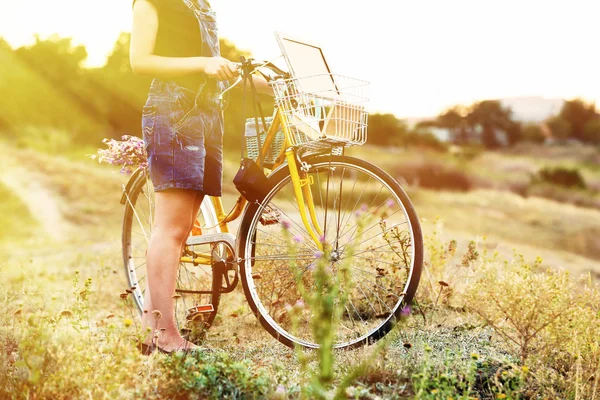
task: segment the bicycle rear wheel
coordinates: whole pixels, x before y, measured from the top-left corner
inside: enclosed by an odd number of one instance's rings
[[[337,327],[334,340],[334,348],[351,348],[374,342],[388,333],[400,316],[404,306],[410,304],[419,283],[423,258],[423,238],[417,215],[407,195],[395,180],[376,166],[358,159],[342,156],[316,156],[304,160],[308,165],[307,178],[315,205],[317,218],[325,236],[321,238],[328,247],[327,271],[334,275],[342,263],[346,263],[350,278],[339,291],[348,298],[336,323]],[[292,318],[289,310],[302,296],[298,288],[297,272],[301,272],[302,284],[310,291],[313,283],[316,258],[322,256],[301,220],[288,168],[278,169],[269,179],[270,189],[262,204],[249,204],[240,227],[238,252],[244,291],[251,307],[263,326],[278,340],[291,347],[297,344],[309,348],[318,348],[311,324],[311,310],[305,310]]]
[[[122,231],[122,246],[124,267],[132,295],[133,301],[139,313],[144,311],[144,296],[147,285],[146,257],[148,245],[153,226],[154,208],[154,188],[148,175],[144,171],[140,171],[133,176],[128,189],[124,197],[125,203]],[[203,333],[213,322],[218,310],[220,294],[217,288],[221,287],[222,274],[214,273],[211,265],[197,265],[181,262],[179,266],[177,279],[175,309],[176,321],[181,332],[188,340],[197,341],[201,340]],[[195,225],[201,227],[203,234],[219,232],[217,217],[210,198],[206,198],[202,203]],[[193,308],[201,305],[210,311],[192,312]],[[195,249],[186,248],[187,253]]]

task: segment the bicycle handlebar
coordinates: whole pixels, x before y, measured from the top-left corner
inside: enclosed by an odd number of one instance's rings
[[[237,80],[221,93],[220,98],[221,100],[224,94],[235,87],[247,77],[256,72],[260,73],[259,68],[267,68],[276,74],[275,78],[261,74],[269,82],[281,78],[285,79],[289,77],[289,73],[282,70],[269,61],[258,61],[251,59],[246,59],[242,57],[242,62],[235,63],[239,74]]]

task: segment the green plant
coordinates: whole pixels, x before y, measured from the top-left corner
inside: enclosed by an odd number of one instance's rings
[[[355,379],[363,373],[378,355],[382,353],[395,335],[388,333],[387,337],[379,341],[372,352],[359,363],[340,377],[335,389],[330,389],[335,380],[334,365],[335,356],[333,347],[340,324],[341,318],[347,310],[348,293],[352,292],[355,283],[350,272],[350,265],[352,261],[353,249],[348,247],[345,251],[345,258],[334,266],[331,262],[333,249],[323,241],[324,248],[311,266],[312,274],[310,281],[311,286],[307,288],[305,271],[293,261],[290,266],[294,274],[294,281],[302,298],[293,305],[287,305],[287,310],[291,318],[294,330],[298,329],[299,316],[303,313],[310,313],[310,325],[314,340],[320,347],[311,353],[297,346],[296,352],[302,367],[309,376],[309,382],[301,393],[305,398],[316,399],[341,399],[347,397],[347,389],[353,384]],[[398,242],[399,246],[391,248],[406,262],[406,237],[398,230],[391,229],[384,240]],[[385,223],[381,215],[365,215],[365,220],[357,226],[357,238],[361,235],[364,224],[371,218],[381,218],[380,224],[385,232]],[[289,231],[285,228],[283,235],[287,238],[290,254],[295,255],[297,250]],[[407,316],[410,310],[407,306],[403,312],[403,316]],[[316,360],[316,368],[311,368],[311,362]]]
[[[443,365],[437,365],[431,362],[430,358],[431,348],[427,345],[425,348],[425,358],[417,372],[412,375],[412,382],[415,398],[422,399],[446,399],[450,397],[458,399],[469,399],[473,393],[473,389],[475,382],[476,366],[474,362],[469,362],[466,366],[447,352],[443,360]]]
[[[332,274],[328,267],[332,249],[325,245],[324,251],[314,262],[313,280],[311,289],[306,287],[303,277],[304,272],[294,261],[290,267],[294,272],[296,285],[303,300],[299,300],[294,306],[288,305],[288,309],[294,325],[294,329],[298,329],[297,322],[299,313],[310,312],[311,316],[310,323],[314,339],[321,346],[316,350],[317,370],[313,371],[308,368],[310,356],[298,348],[297,353],[302,366],[310,372],[310,383],[305,389],[305,395],[312,398],[323,399],[327,398],[327,392],[334,378],[333,366],[334,362],[333,345],[341,316],[344,311],[348,292],[352,291],[352,282],[348,262],[342,262],[337,265],[336,271]],[[292,254],[296,253],[295,247],[288,231],[284,230],[290,244],[289,248]],[[358,234],[360,237],[360,227]],[[344,290],[339,289],[344,286]]]
[[[239,361],[232,360],[227,354],[223,353],[208,355],[201,352],[177,355],[162,358],[157,367],[163,371],[164,375],[159,390],[159,397],[183,399],[196,399],[200,398],[213,399],[256,399],[263,398],[272,391],[272,382],[266,371],[259,369],[253,371],[252,364],[249,360]]]

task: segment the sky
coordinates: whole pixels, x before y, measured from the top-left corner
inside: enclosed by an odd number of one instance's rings
[[[402,117],[432,116],[455,104],[469,104],[478,100],[512,97],[539,96],[550,98],[570,98],[579,97],[600,103],[600,0],[411,0],[305,0],[301,2],[285,0],[212,0],[212,6],[218,13],[220,34],[260,59],[272,59],[281,54],[272,32],[281,31],[322,47],[333,72],[371,81],[371,110],[381,112],[390,112]],[[0,0],[0,34],[14,46],[32,43],[34,33],[44,37],[54,34],[73,37],[75,43],[82,43],[88,48],[90,66],[102,65],[120,33],[131,30],[131,0]]]

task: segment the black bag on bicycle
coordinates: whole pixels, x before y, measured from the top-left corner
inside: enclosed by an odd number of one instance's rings
[[[240,167],[233,181],[238,191],[250,202],[262,202],[268,192],[269,188],[268,180],[264,173],[263,168],[252,159],[244,156],[246,141],[242,140],[242,159]],[[267,129],[267,124],[259,102],[257,98],[257,93],[253,81],[246,75],[244,82],[244,114],[245,116],[247,83],[249,82],[253,97],[254,116],[258,150],[257,160],[262,163],[263,159],[262,148],[262,143],[260,138],[259,123],[259,115],[265,132]],[[245,66],[247,61],[244,57],[241,57],[242,65]]]
[[[239,192],[250,202],[262,202],[262,201],[268,192],[269,188],[268,180],[264,173],[262,168],[259,167],[255,161],[249,158],[243,158],[239,169],[233,181],[234,184]]]

